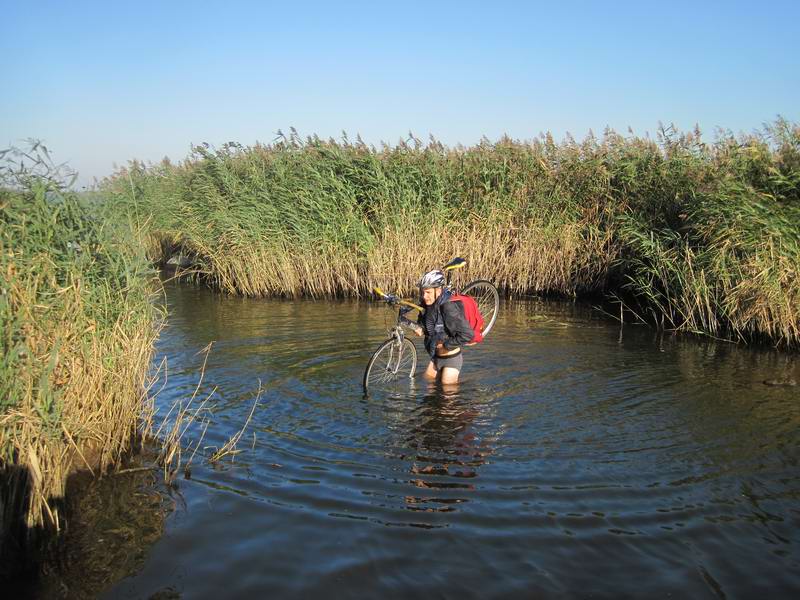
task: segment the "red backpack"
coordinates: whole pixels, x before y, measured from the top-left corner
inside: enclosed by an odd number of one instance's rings
[[[483,340],[482,332],[485,322],[480,312],[476,300],[470,296],[458,294],[453,294],[449,301],[457,301],[461,302],[463,307],[465,316],[467,321],[473,330],[474,336],[472,340],[467,346],[479,343]]]

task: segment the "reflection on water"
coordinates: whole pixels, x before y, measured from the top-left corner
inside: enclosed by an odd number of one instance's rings
[[[266,593],[279,597],[406,597],[410,594],[477,597],[649,596],[746,597],[769,593],[787,595],[800,589],[800,478],[798,473],[800,408],[797,389],[764,386],[764,379],[800,376],[795,356],[661,334],[644,328],[614,325],[584,306],[533,300],[505,305],[487,342],[465,351],[465,368],[459,388],[445,391],[417,377],[402,393],[364,398],[359,384],[367,359],[396,317],[385,306],[353,302],[257,300],[226,297],[197,288],[170,284],[167,293],[171,318],[158,346],[170,373],[158,402],[163,406],[194,391],[203,357],[196,353],[213,340],[203,387],[206,394],[215,388],[204,446],[220,446],[243,425],[260,382],[265,392],[234,462],[215,467],[196,463],[191,480],[178,481],[185,504],[167,520],[166,534],[153,545],[140,572],[111,586],[106,597],[140,598],[168,589],[188,597],[249,597]]]
[[[97,479],[86,473],[73,474],[68,483],[67,494],[69,505],[66,512],[69,516],[61,536],[46,550],[41,571],[36,579],[23,582],[6,597],[33,598],[94,598],[113,582],[134,574],[144,566],[151,548],[163,535],[165,519],[175,509],[175,500],[152,467],[154,454],[147,449],[119,472]]]
[[[408,510],[448,512],[456,510],[458,504],[470,501],[467,492],[475,490],[475,483],[469,480],[478,477],[478,469],[485,461],[484,457],[489,453],[488,445],[477,438],[476,433],[470,425],[478,414],[477,409],[461,399],[457,392],[438,389],[431,384],[429,393],[422,399],[414,419],[408,423],[409,432],[405,444],[414,451],[411,455],[402,458],[410,463],[411,484],[421,490],[415,495],[406,495],[405,500]]]

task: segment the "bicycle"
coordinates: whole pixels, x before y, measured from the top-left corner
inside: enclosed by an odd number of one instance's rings
[[[377,287],[372,290],[391,306],[399,306],[397,323],[390,329],[388,339],[381,343],[368,361],[363,378],[364,394],[371,388],[395,384],[405,378],[412,379],[415,373],[417,362],[417,352],[415,344],[405,337],[403,326],[412,323],[404,316],[413,310],[424,311],[423,307],[391,294],[385,293]],[[487,280],[476,280],[469,283],[459,291],[451,282],[452,272],[467,265],[466,259],[456,257],[441,269],[447,274],[445,288],[452,293],[473,296],[485,321],[482,333],[485,338],[495,324],[499,307],[499,295],[496,287]]]

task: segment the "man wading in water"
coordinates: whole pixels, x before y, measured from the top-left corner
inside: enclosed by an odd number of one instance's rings
[[[463,363],[461,346],[472,341],[474,333],[465,316],[462,302],[450,302],[450,290],[444,289],[446,275],[440,270],[434,270],[424,274],[419,283],[422,303],[426,309],[418,316],[417,324],[410,324],[418,336],[425,335],[424,344],[432,359],[425,372],[426,379],[433,380],[439,377],[443,384],[457,384]]]

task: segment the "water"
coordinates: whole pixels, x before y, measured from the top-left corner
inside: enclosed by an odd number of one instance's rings
[[[195,456],[190,479],[179,478],[176,506],[139,572],[107,588],[107,598],[138,598],[157,593],[194,597],[408,597],[411,593],[435,597],[608,597],[633,596],[750,597],[767,594],[789,595],[800,591],[800,447],[800,395],[798,388],[765,386],[761,381],[799,375],[795,356],[659,334],[645,328],[617,325],[585,306],[533,300],[506,304],[485,344],[466,351],[463,379],[457,391],[445,392],[418,379],[399,395],[364,398],[359,385],[364,365],[395,316],[386,306],[361,302],[255,300],[224,297],[196,287],[168,284],[169,322],[158,343],[159,359],[166,358],[168,377],[158,400],[162,408],[194,391],[205,355],[200,350],[213,341],[199,398],[215,390],[208,404],[209,425],[202,446],[219,447],[243,425],[261,386],[262,392],[253,419],[239,443],[240,454],[213,465]]]

